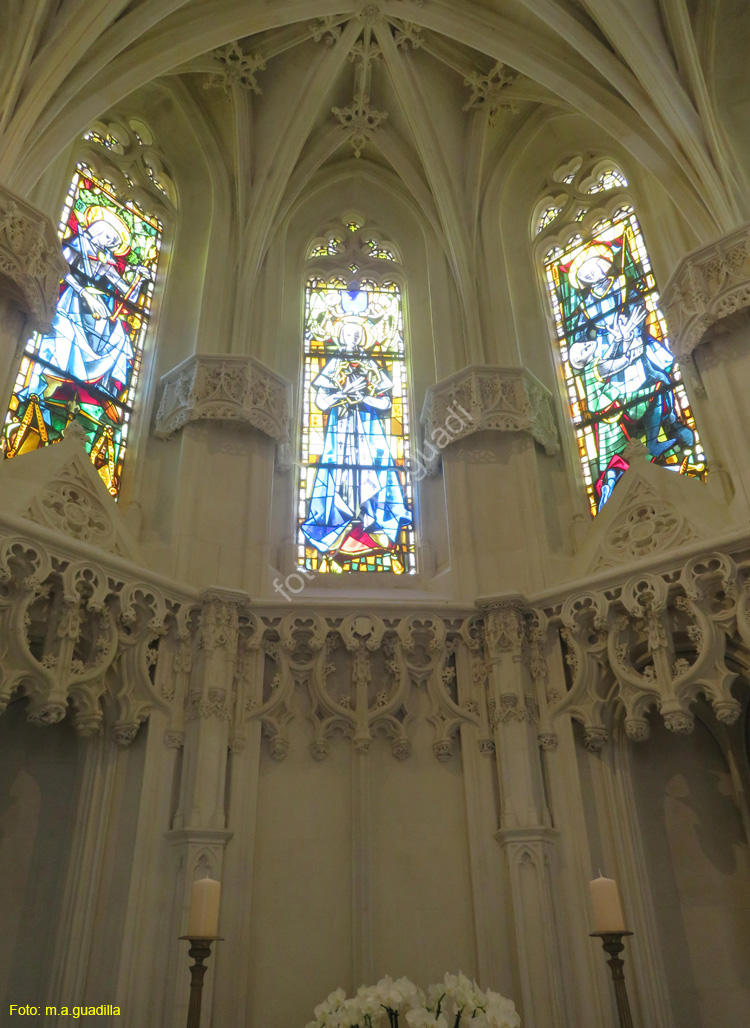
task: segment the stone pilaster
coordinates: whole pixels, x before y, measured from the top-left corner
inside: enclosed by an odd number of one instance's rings
[[[696,405],[697,421],[708,457],[709,483],[714,482],[717,494],[734,504],[738,519],[745,520],[750,512],[750,445],[743,421],[735,412],[745,410],[750,381],[750,229],[748,224],[707,245],[688,254],[681,260],[663,291],[662,300],[668,323],[672,350],[682,363],[690,397]]]
[[[510,885],[511,904],[525,1026],[538,1028],[564,1020],[559,949],[559,941],[555,937],[555,915],[552,886],[556,856],[556,832],[551,827],[545,797],[538,735],[539,707],[535,692],[531,657],[539,663],[538,638],[530,652],[528,627],[531,620],[533,629],[540,629],[523,597],[517,596],[481,601],[485,626],[485,646],[490,669],[490,716],[494,729],[500,792],[500,830],[494,835],[503,848]]]

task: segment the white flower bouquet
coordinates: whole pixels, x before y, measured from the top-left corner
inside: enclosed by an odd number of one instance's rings
[[[347,999],[343,989],[337,989],[315,1008],[315,1020],[309,1022],[306,1028],[519,1028],[521,1022],[513,1002],[490,990],[483,991],[462,973],[455,975],[446,973],[443,983],[429,986],[426,994],[405,977],[394,980],[387,976],[373,986],[361,986],[354,997]]]

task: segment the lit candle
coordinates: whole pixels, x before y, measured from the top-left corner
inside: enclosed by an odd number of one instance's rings
[[[214,938],[218,936],[218,923],[221,885],[219,881],[207,877],[195,881],[192,886],[188,925],[186,934],[188,938]]]
[[[596,928],[597,932],[626,932],[617,884],[615,880],[602,877],[601,872],[598,878],[590,882],[590,889],[592,898]]]

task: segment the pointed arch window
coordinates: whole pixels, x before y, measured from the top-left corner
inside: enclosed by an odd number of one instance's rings
[[[135,393],[138,381],[162,239],[162,221],[131,197],[136,191],[148,198],[148,191],[134,189],[131,177],[113,167],[111,176],[92,170],[93,161],[76,165],[63,207],[59,232],[69,270],[62,282],[50,335],[34,334],[25,347],[3,427],[3,446],[8,459],[60,440],[72,420],[84,429],[87,452],[110,493],[116,497],[119,492]],[[129,172],[138,174],[138,163],[127,150],[143,144],[136,131],[125,124],[116,127],[99,125],[85,134],[84,142],[107,151],[109,158],[127,154]],[[144,153],[139,155],[146,178],[166,195],[168,186],[156,179],[156,161]],[[121,181],[119,189],[111,182],[112,177]]]
[[[337,228],[311,244],[305,293],[303,401],[298,524],[298,561],[301,567],[317,572],[338,573],[354,571],[413,573],[415,569],[412,486],[407,471],[410,445],[408,388],[401,289],[394,275],[374,273],[398,262],[397,249],[363,230],[363,219],[348,215]]]
[[[622,172],[612,162],[600,162],[586,169],[580,159],[562,165],[552,177],[555,191],[538,202],[533,227],[541,241],[539,246],[572,420],[592,514],[596,514],[607,501],[628,464],[623,453],[630,440],[639,439],[646,445],[651,461],[687,475],[704,477],[705,456],[678,364],[674,359],[645,242],[635,211],[623,190],[628,184]],[[559,211],[550,218],[552,207]]]

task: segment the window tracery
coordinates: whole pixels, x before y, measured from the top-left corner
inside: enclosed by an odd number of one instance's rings
[[[95,124],[84,134],[81,158],[74,169],[58,228],[69,272],[63,277],[50,335],[33,334],[24,349],[1,435],[7,459],[59,441],[74,420],[84,430],[86,450],[111,495],[118,496],[156,276],[163,231],[161,215],[167,212],[168,195],[175,191],[153,147],[153,137],[143,122],[121,120]]]
[[[381,242],[360,216],[346,216],[341,220],[348,232],[335,227],[310,246],[305,297],[303,397],[300,480],[298,498],[298,564],[308,570],[332,573],[359,571],[414,573],[415,567],[412,486],[407,470],[410,446],[409,409],[401,286],[392,272],[397,263],[397,249],[390,243]]]
[[[704,477],[705,456],[677,361],[673,356],[645,241],[634,209],[624,189],[628,180],[611,160],[584,164],[580,157],[562,164],[551,176],[558,192],[554,202],[560,211],[541,224],[550,206],[549,193],[536,204],[532,226],[540,253],[570,410],[590,506],[594,516],[604,506],[628,464],[624,453],[631,440],[644,442],[651,461],[686,475]]]

